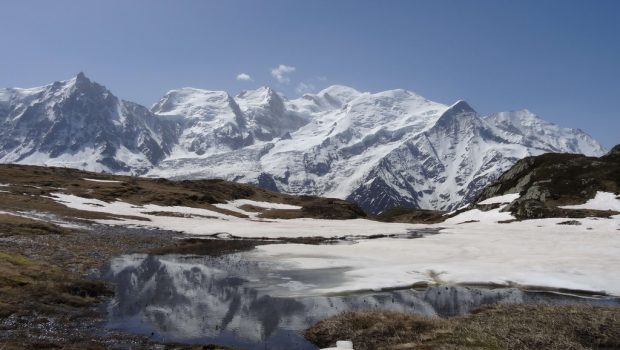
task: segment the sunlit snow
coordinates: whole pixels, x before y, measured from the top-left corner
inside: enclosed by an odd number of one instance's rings
[[[113,225],[131,225],[181,231],[189,234],[202,235],[213,235],[226,233],[239,237],[304,237],[311,236],[332,237],[355,236],[368,236],[380,234],[405,234],[419,226],[407,224],[393,223],[383,223],[364,219],[344,220],[329,220],[302,218],[298,219],[268,219],[241,218],[205,209],[176,206],[162,206],[150,204],[141,206],[136,206],[129,203],[118,201],[109,203],[99,200],[58,193],[54,193],[52,198],[68,207],[81,210],[99,212],[122,216],[133,216],[148,219],[148,221],[127,219],[123,220],[97,220],[97,222]],[[182,216],[165,216],[149,214],[154,212],[178,214]],[[293,208],[285,205],[279,204],[285,208]]]
[[[620,212],[620,195],[608,192],[602,192],[600,191],[596,193],[595,197],[589,200],[585,203],[580,205],[575,205],[563,206],[560,208],[567,209],[579,209],[602,210],[611,210]]]
[[[252,258],[269,264],[275,269],[301,268],[306,269],[329,268],[342,268],[346,270],[343,283],[336,286],[302,286],[305,294],[317,294],[365,289],[377,289],[411,285],[417,282],[512,284],[599,291],[620,295],[620,278],[616,278],[616,266],[620,266],[620,215],[607,219],[593,218],[577,219],[581,225],[557,225],[566,218],[543,219],[500,223],[514,218],[500,207],[489,211],[469,210],[436,225],[390,224],[367,220],[321,220],[315,219],[261,220],[254,217],[240,218],[205,209],[175,206],[169,207],[154,205],[136,206],[119,201],[111,203],[64,194],[55,193],[54,198],[68,207],[117,215],[139,216],[151,221],[127,220],[96,220],[109,225],[133,225],[181,231],[197,235],[211,235],[225,233],[241,237],[301,237],[314,236],[329,237],[358,236],[356,244],[316,245],[294,244],[279,244],[260,246],[250,252]],[[393,238],[363,239],[363,236],[406,233],[419,228],[442,228],[439,234],[413,239]],[[219,206],[226,209],[237,208],[244,204],[268,206],[264,203],[251,201],[234,201]],[[186,214],[185,217],[150,215],[154,211]],[[270,203],[271,207],[293,209],[286,205]]]
[[[121,181],[113,180],[94,179],[89,178],[83,178],[83,180],[92,182],[107,183],[121,183]]]
[[[521,196],[517,193],[511,193],[513,194],[508,194],[500,196],[489,198],[485,200],[478,203],[482,205],[499,204],[511,203],[513,201],[519,198]]]

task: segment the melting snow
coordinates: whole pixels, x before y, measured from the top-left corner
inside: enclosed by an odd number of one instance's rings
[[[338,245],[273,244],[260,246],[247,253],[253,259],[267,263],[276,270],[332,268],[345,269],[342,285],[299,286],[309,294],[316,294],[407,286],[420,282],[521,284],[519,285],[601,291],[620,296],[620,278],[615,277],[620,263],[620,214],[608,219],[589,218],[580,220],[581,226],[557,225],[566,218],[544,219],[497,223],[514,217],[499,208],[485,212],[476,209],[465,212],[436,225],[389,224],[367,220],[329,220],[305,219],[256,221],[251,218],[240,218],[205,209],[151,205],[138,207],[122,202],[111,203],[64,194],[53,194],[56,200],[71,208],[121,215],[141,216],[151,221],[125,220],[96,220],[101,223],[113,225],[133,225],[175,230],[198,235],[214,235],[226,233],[241,237],[297,237],[312,236],[333,237],[407,233],[411,230],[425,228],[443,228],[440,234],[430,235],[418,239],[386,238],[368,240],[360,239],[354,245]],[[153,211],[184,213],[187,217],[148,215]],[[256,203],[235,201],[219,206],[238,209],[239,205]],[[280,204],[269,204],[276,208]]]
[[[519,198],[521,196],[517,193],[512,193],[514,194],[508,194],[500,196],[489,198],[483,201],[478,203],[479,204],[484,205],[497,204],[501,204],[510,203]]]
[[[605,292],[620,296],[620,278],[615,277],[620,263],[620,215],[611,220],[581,219],[582,226],[556,225],[562,218],[532,220],[503,224],[481,222],[464,225],[442,225],[446,228],[439,234],[417,239],[404,239],[388,238],[372,240],[362,240],[352,245],[327,245],[317,246],[294,244],[260,246],[251,252],[253,258],[272,262],[275,268],[292,269],[346,268],[343,285],[324,285],[306,292],[310,294],[336,293],[349,291],[409,286],[416,282],[477,283],[517,284],[527,286],[540,286]]]
[[[491,210],[487,211],[482,211],[478,209],[473,209],[459,214],[451,218],[446,219],[443,223],[452,224],[460,224],[475,221],[475,222],[496,223],[502,221],[514,220],[516,218],[509,212],[501,212],[501,208]]]
[[[83,178],[83,180],[87,181],[103,183],[121,183],[121,181],[113,180],[94,179],[91,178]]]
[[[229,201],[226,203],[222,203],[214,204],[216,207],[247,215],[248,216],[253,219],[258,219],[259,212],[253,212],[244,210],[239,207],[246,205],[250,205],[262,208],[269,210],[273,209],[290,210],[299,210],[303,208],[300,206],[277,203],[259,201],[255,201],[246,199],[238,199],[240,200]]]
[[[189,234],[204,235],[213,235],[225,233],[240,237],[301,237],[314,236],[331,237],[354,236],[368,236],[380,234],[406,234],[411,230],[422,226],[418,225],[395,223],[383,223],[364,219],[344,220],[329,220],[302,218],[296,219],[253,220],[252,218],[240,218],[205,209],[177,206],[169,207],[149,204],[138,207],[129,203],[117,201],[109,203],[94,199],[89,199],[61,193],[54,193],[52,198],[68,207],[81,210],[107,213],[113,215],[142,217],[150,221],[132,220],[95,220],[100,223],[112,225],[131,225],[151,227],[169,230],[181,231]],[[168,212],[181,214],[185,217],[153,215],[149,212]],[[273,203],[272,207],[288,208],[299,207]],[[231,205],[227,209],[236,207]]]

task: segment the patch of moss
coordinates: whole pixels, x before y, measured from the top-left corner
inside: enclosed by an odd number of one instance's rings
[[[7,262],[17,266],[32,266],[34,263],[29,259],[23,256],[15,254],[11,254],[3,252],[0,252],[0,261],[5,262]]]

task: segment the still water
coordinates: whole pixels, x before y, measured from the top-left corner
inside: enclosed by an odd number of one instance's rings
[[[585,298],[551,293],[529,292],[514,288],[495,289],[439,286],[420,290],[405,290],[333,296],[308,295],[303,292],[313,286],[329,287],[343,282],[345,268],[312,270],[298,269],[273,269],[269,263],[249,260],[244,252],[217,257],[131,255],[117,257],[111,263],[108,276],[116,285],[116,296],[108,306],[109,315],[108,327],[148,336],[156,340],[189,343],[210,343],[250,349],[317,349],[303,338],[303,331],[316,322],[344,311],[378,309],[446,316],[463,314],[482,305],[496,303],[587,303],[620,306],[620,299],[611,297]]]

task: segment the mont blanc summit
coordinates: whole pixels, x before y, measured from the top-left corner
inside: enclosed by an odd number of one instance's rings
[[[269,189],[294,194],[303,194],[350,199],[372,213],[395,207],[410,207],[451,210],[470,202],[487,186],[521,158],[548,152],[573,153],[600,156],[606,152],[599,143],[580,130],[564,128],[545,121],[528,110],[502,112],[487,116],[479,115],[465,100],[448,105],[431,101],[410,91],[397,89],[375,93],[361,92],[349,87],[334,85],[314,94],[306,94],[296,99],[288,99],[267,86],[233,95],[226,92],[186,88],[169,91],[150,108],[120,99],[103,86],[92,81],[81,73],[71,79],[29,89],[9,88],[0,90],[0,162],[70,167],[88,170],[183,179],[218,178],[256,184]]]

